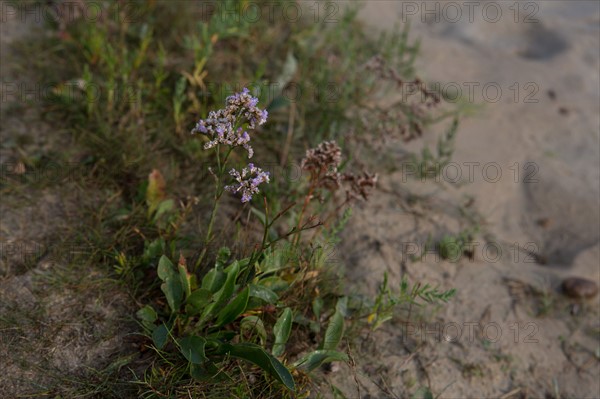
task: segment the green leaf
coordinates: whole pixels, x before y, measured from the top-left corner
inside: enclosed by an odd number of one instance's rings
[[[285,345],[290,335],[291,331],[293,315],[290,308],[285,308],[281,315],[278,319],[276,323],[273,328],[273,332],[275,336],[275,342],[272,349],[272,354],[275,356],[281,356],[285,349]]]
[[[165,324],[162,324],[156,328],[153,332],[152,335],[152,339],[154,344],[157,349],[162,349],[166,343],[169,335],[169,333],[168,329]]]
[[[219,267],[224,267],[225,265],[228,261],[231,256],[231,250],[227,247],[221,247],[218,252],[216,259],[216,266]]]
[[[261,319],[257,316],[251,315],[252,316],[247,316],[242,319],[240,323],[240,329],[242,333],[248,332],[254,330],[257,334],[261,342],[262,343],[266,342],[267,334],[263,323]]]
[[[225,330],[221,329],[221,330],[211,333],[206,336],[207,340],[209,339],[223,341],[228,342],[232,340],[234,338],[239,335],[239,332],[235,331]]]
[[[293,391],[295,387],[294,381],[292,375],[286,367],[274,357],[269,354],[259,345],[248,343],[240,343],[238,344],[221,344],[218,350],[218,352],[248,361],[256,365],[275,378],[289,389]]]
[[[180,339],[178,342],[181,352],[188,361],[194,364],[201,364],[208,360],[205,355],[205,349],[206,341],[204,338],[197,336],[191,336]]]
[[[165,247],[165,243],[163,238],[159,238],[151,242],[145,242],[145,246],[144,251],[142,258],[144,262],[148,262],[156,258],[164,252]]]
[[[159,220],[162,215],[171,212],[175,207],[175,203],[172,199],[168,199],[161,202],[160,203],[157,208],[154,216],[153,219],[155,221]]]
[[[264,286],[260,285],[250,284],[250,291],[249,296],[259,298],[269,304],[273,304],[277,302],[279,298],[277,294],[270,289]]]
[[[242,268],[242,263],[239,261],[237,260],[233,262],[223,270],[225,273],[229,273],[230,271],[235,270],[238,275],[239,273]]]
[[[339,298],[336,304],[336,312],[339,312],[342,316],[346,317],[348,314],[348,309],[347,311],[348,305],[348,297],[344,296],[344,297]]]
[[[208,290],[213,293],[217,292],[223,285],[226,280],[226,273],[223,272],[220,266],[216,266],[216,267],[210,270],[205,276],[202,281],[201,288]]]
[[[323,344],[321,349],[326,350],[335,350],[338,346],[340,342],[343,335],[344,325],[344,318],[341,312],[336,311],[330,319],[328,326],[326,330],[324,339]]]
[[[344,353],[338,351],[330,350],[317,350],[308,354],[293,364],[296,367],[300,367],[305,369],[309,372],[313,370],[323,364],[335,361],[348,361],[348,356]]]
[[[149,305],[145,305],[144,307],[139,310],[136,314],[138,318],[142,320],[144,322],[153,323],[157,320],[158,316],[155,310]]]
[[[166,281],[167,278],[176,276],[173,264],[165,255],[162,255],[159,261],[157,270],[158,276],[161,280]]]
[[[201,319],[201,325],[208,320],[213,316],[221,309],[224,304],[228,302],[232,295],[235,287],[235,281],[239,273],[239,266],[238,262],[234,262],[231,269],[228,271],[226,280],[220,290],[216,292],[213,296],[213,302],[207,306],[202,314]]]
[[[219,312],[216,322],[217,326],[222,326],[228,324],[232,322],[240,315],[245,311],[248,302],[249,294],[249,287],[247,287],[239,294],[226,306]]]
[[[170,308],[172,312],[176,312],[182,304],[183,298],[183,290],[178,276],[176,276],[167,278],[165,282],[161,285],[161,289],[165,295]]]
[[[186,311],[190,316],[195,315],[201,313],[204,308],[210,301],[213,295],[211,291],[201,288],[194,291],[190,295],[187,300]]]
[[[184,257],[180,257],[178,265],[179,277],[182,289],[185,294],[185,298],[188,298],[191,294],[191,277],[190,273],[188,273]]]
[[[287,267],[288,263],[289,254],[285,247],[280,249],[270,250],[265,251],[265,257],[262,261],[260,265],[260,270],[264,273],[272,273]]]

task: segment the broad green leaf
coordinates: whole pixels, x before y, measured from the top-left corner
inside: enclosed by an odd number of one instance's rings
[[[167,278],[176,276],[173,264],[165,255],[162,255],[159,261],[157,270],[158,276],[161,280],[166,281]]]
[[[190,282],[190,287],[192,291],[196,290],[198,287],[198,283],[196,274],[192,273],[190,276],[189,280]]]
[[[238,275],[242,267],[240,266],[242,266],[241,262],[236,260],[236,261],[233,262],[228,266],[224,269],[225,273],[229,274],[230,271],[235,270]]]
[[[190,296],[188,297],[186,307],[186,312],[189,315],[195,315],[201,313],[204,308],[210,301],[213,295],[212,292],[206,289],[201,288],[192,292]]]
[[[234,262],[231,269],[228,271],[226,280],[220,290],[216,292],[213,296],[213,302],[207,306],[202,314],[201,319],[201,325],[208,320],[213,316],[221,309],[224,304],[228,302],[232,295],[235,287],[235,281],[239,273],[239,266],[237,262]]]
[[[161,202],[160,203],[157,208],[154,216],[153,219],[155,222],[160,219],[160,218],[163,214],[167,214],[172,211],[175,207],[175,203],[172,199],[168,199]]]
[[[188,298],[191,294],[191,276],[187,269],[185,259],[181,255],[178,265],[179,276],[182,288],[185,294],[185,298]]]
[[[348,305],[348,297],[344,296],[344,297],[339,298],[336,304],[336,312],[340,312],[342,316],[346,317],[348,314],[348,309],[347,311]]]
[[[270,304],[276,303],[279,298],[277,294],[270,289],[262,285],[250,284],[250,291],[249,296],[259,298]]]
[[[248,302],[249,294],[249,287],[247,287],[239,294],[226,306],[219,312],[216,322],[217,326],[222,326],[228,324],[232,322],[240,315],[245,311]]]
[[[204,363],[207,359],[205,355],[205,349],[206,341],[204,338],[197,336],[190,336],[180,339],[178,342],[181,352],[188,361],[194,364],[200,364]]]
[[[165,324],[162,324],[156,328],[153,332],[152,335],[152,339],[154,344],[157,349],[162,349],[166,343],[169,335],[169,333],[168,329]]]
[[[136,314],[138,318],[142,320],[143,322],[154,323],[157,319],[158,317],[156,311],[149,305],[145,305],[144,307],[139,310]]]
[[[265,256],[260,266],[260,270],[264,273],[272,273],[287,267],[288,262],[288,253],[286,248],[281,248],[273,250],[266,251]]]
[[[178,276],[167,278],[165,282],[161,285],[161,289],[165,295],[170,308],[171,308],[172,312],[176,312],[182,304],[183,298],[183,290]]]
[[[336,311],[332,317],[330,318],[328,326],[326,330],[324,339],[323,344],[321,349],[326,350],[335,350],[338,346],[340,342],[343,335],[344,327],[344,318],[341,312]]]
[[[286,367],[274,357],[268,353],[259,345],[248,343],[241,343],[237,344],[221,344],[218,350],[219,353],[225,354],[248,361],[256,365],[285,385],[289,389],[293,391],[295,387],[294,381],[292,375]]]
[[[292,312],[290,308],[285,308],[281,315],[278,319],[276,323],[273,328],[273,332],[275,336],[275,342],[272,349],[272,354],[275,356],[281,356],[285,349],[285,345],[288,339],[291,332],[292,322],[293,316]]]
[[[305,369],[309,372],[313,370],[323,364],[335,361],[348,361],[348,357],[345,353],[337,351],[331,350],[317,350],[308,354],[296,362],[294,363],[294,367],[300,367]]]
[[[201,288],[208,290],[213,293],[217,292],[223,285],[225,283],[227,275],[223,272],[219,266],[217,266],[210,270],[205,276],[202,281]]]
[[[262,299],[255,297],[250,296],[249,299],[247,307],[247,310],[250,310],[260,308],[265,305],[265,303]]]
[[[240,329],[242,334],[249,331],[255,331],[259,338],[262,343],[266,342],[267,334],[263,323],[261,319],[257,316],[252,315],[243,318],[240,323]]]

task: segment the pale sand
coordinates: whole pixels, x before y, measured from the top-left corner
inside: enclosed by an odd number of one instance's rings
[[[375,384],[388,385],[398,397],[407,397],[419,386],[430,386],[433,394],[445,398],[496,398],[515,390],[514,397],[579,397],[600,397],[598,296],[581,307],[577,316],[568,314],[572,302],[560,293],[560,279],[571,275],[585,277],[599,283],[600,191],[600,3],[579,1],[538,2],[539,10],[521,8],[520,23],[514,22],[513,2],[494,3],[502,6],[503,16],[495,23],[484,20],[480,1],[472,23],[464,7],[462,19],[452,24],[456,12],[440,3],[440,22],[422,22],[420,11],[435,8],[435,2],[414,2],[418,15],[411,17],[411,36],[421,38],[421,50],[416,69],[424,81],[455,82],[469,95],[465,82],[476,82],[473,102],[484,106],[474,116],[464,119],[460,126],[453,158],[467,180],[470,162],[477,162],[471,183],[459,187],[446,183],[442,189],[436,184],[407,181],[402,173],[382,177],[381,187],[391,190],[406,190],[428,195],[428,200],[418,202],[413,210],[426,213],[427,217],[415,216],[400,207],[399,197],[379,192],[369,205],[357,209],[345,235],[346,250],[341,251],[353,286],[365,292],[373,292],[386,269],[396,283],[400,275],[403,243],[412,242],[422,245],[430,232],[437,238],[444,232],[456,233],[467,224],[456,208],[470,195],[474,198],[473,208],[482,218],[482,230],[493,243],[529,245],[548,260],[544,266],[504,245],[500,259],[484,251],[485,241],[480,232],[474,261],[465,258],[456,263],[437,260],[432,254],[420,263],[407,262],[407,271],[412,281],[419,280],[459,290],[452,302],[424,319],[440,325],[423,341],[422,334],[403,330],[400,322],[393,323],[374,334],[378,344],[359,357],[357,370],[363,396],[368,391],[375,397],[386,397]],[[359,14],[372,32],[403,25],[403,1],[371,1]],[[496,325],[503,331],[497,342],[486,345],[479,339],[468,339],[468,327],[471,322],[488,326],[487,337],[494,341]],[[332,377],[349,397],[358,397],[352,374],[343,372]],[[457,323],[464,333],[458,343],[450,343],[433,336],[436,330],[457,336],[448,323]],[[503,89],[498,102],[486,101],[482,89],[489,82]],[[496,183],[493,165],[482,175],[483,165],[497,162],[503,175]],[[543,300],[553,304],[544,316],[534,315]],[[524,15],[534,11],[537,22],[523,23]],[[530,295],[528,286],[547,293],[543,296]],[[515,321],[522,327],[515,344]],[[437,138],[432,134],[424,140],[434,146]],[[424,144],[421,140],[408,147],[417,150]],[[520,174],[515,180],[514,163],[519,164]],[[488,8],[488,20],[495,18],[494,9]],[[525,102],[526,96],[538,89],[530,98],[538,103]],[[492,99],[496,93],[490,87],[487,98]],[[516,82],[520,91],[515,102]],[[408,350],[418,353],[410,359]],[[456,171],[446,171],[451,179]]]

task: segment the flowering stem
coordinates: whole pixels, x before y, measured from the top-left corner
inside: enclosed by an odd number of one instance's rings
[[[265,245],[267,240],[268,235],[268,231],[272,223],[269,223],[268,217],[269,218],[267,199],[266,196],[263,196],[264,207],[265,209],[265,213],[264,230],[263,237],[261,245],[261,252],[265,249]]]
[[[217,166],[217,170],[215,186],[215,191],[213,205],[207,231],[204,241],[204,246],[200,256],[196,264],[196,268],[200,265],[207,251],[208,246],[212,238],[212,231],[216,217],[219,201],[224,191],[222,183],[222,180],[228,158],[232,151],[231,146],[227,151],[223,160],[220,159],[220,147],[218,144],[216,148]]]

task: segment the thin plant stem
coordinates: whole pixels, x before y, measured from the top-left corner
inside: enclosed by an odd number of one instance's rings
[[[294,241],[294,246],[297,246],[300,240],[301,232],[302,231],[300,228],[304,214],[311,198],[316,185],[315,183],[317,179],[312,177],[311,178],[311,184],[309,188],[309,190],[305,198],[301,212],[299,216],[296,228],[297,230],[297,234]]]
[[[220,152],[220,145],[216,145],[217,170],[215,188],[215,192],[212,209],[202,251],[200,256],[194,268],[198,268],[207,252],[208,246],[212,239],[212,231],[217,213],[219,201],[224,191],[222,184],[222,180],[228,158],[232,151],[231,146],[225,155],[223,161],[221,161]]]

